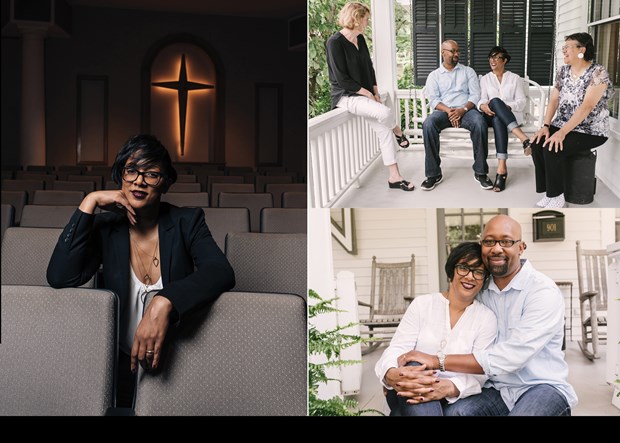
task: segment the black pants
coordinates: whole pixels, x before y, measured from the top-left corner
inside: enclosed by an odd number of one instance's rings
[[[542,148],[545,138],[543,138],[532,146],[532,156],[535,167],[536,189],[536,193],[546,192],[547,197],[556,197],[564,193],[564,170],[566,159],[577,154],[588,151],[601,145],[607,141],[607,137],[586,134],[574,131],[570,131],[566,136],[563,142],[563,149],[555,153],[555,150],[549,151],[549,146]],[[552,125],[549,130],[550,136],[560,129]]]
[[[130,356],[122,351],[119,351],[117,374],[116,407],[133,408],[134,395],[136,383],[137,375],[132,373],[130,367]]]

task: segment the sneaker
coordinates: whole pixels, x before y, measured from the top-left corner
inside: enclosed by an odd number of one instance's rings
[[[486,174],[480,175],[474,173],[474,178],[480,185],[482,189],[488,190],[493,188],[493,183],[488,177]]]
[[[425,178],[427,179],[422,183],[421,188],[422,190],[429,191],[435,188],[438,184],[442,182],[443,178],[441,174],[437,176]]]
[[[546,208],[564,208],[566,205],[565,201],[564,194],[560,194],[559,196],[551,198],[545,207]]]
[[[543,208],[549,203],[551,199],[545,195],[543,198],[536,203],[536,206]]]

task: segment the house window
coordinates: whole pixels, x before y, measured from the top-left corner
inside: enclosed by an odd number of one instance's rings
[[[614,84],[615,93],[609,102],[610,115],[615,118],[619,117],[620,105],[620,0],[592,0],[590,5],[588,29],[594,40],[595,46],[595,61],[605,66],[609,73],[613,86]]]
[[[439,268],[443,270],[448,256],[452,249],[460,243],[466,241],[471,241],[478,242],[485,225],[493,217],[499,214],[507,214],[506,208],[441,208],[437,210],[439,254]],[[440,286],[441,290],[447,290],[448,286],[447,279],[440,278]]]

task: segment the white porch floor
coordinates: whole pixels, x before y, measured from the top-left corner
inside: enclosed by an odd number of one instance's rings
[[[407,192],[397,189],[388,189],[387,180],[388,172],[379,157],[360,178],[360,188],[353,186],[335,203],[334,207],[350,207],[354,208],[367,207],[442,207],[519,207],[524,208],[533,207],[543,195],[535,193],[534,167],[530,157],[517,159],[509,158],[507,163],[508,169],[508,176],[506,188],[503,192],[495,192],[481,189],[478,183],[473,179],[472,159],[442,158],[442,172],[445,180],[432,191],[424,191],[419,187],[424,180],[424,151],[422,145],[412,146],[405,150],[400,150],[397,157],[400,170],[404,178],[415,183],[416,189],[412,192]],[[568,204],[568,207],[620,207],[620,198],[612,193],[599,178],[593,202],[587,205]],[[489,177],[494,182],[497,163],[496,159],[488,159]]]
[[[569,381],[575,389],[579,400],[577,405],[572,412],[572,416],[620,416],[620,410],[611,404],[613,389],[605,381],[605,346],[602,347],[602,357],[594,362],[590,361],[583,356],[576,341],[567,342],[567,348],[565,352],[565,358],[569,366]],[[374,372],[374,365],[381,356],[385,348],[384,344],[368,355],[363,356],[362,384],[360,394],[354,397],[359,403],[359,409],[375,409],[383,412],[388,415],[389,409],[383,395],[382,388]]]

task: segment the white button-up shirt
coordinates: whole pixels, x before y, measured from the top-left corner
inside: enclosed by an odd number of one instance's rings
[[[566,398],[571,408],[577,404],[577,395],[568,381],[568,367],[561,349],[563,340],[564,316],[564,303],[560,290],[550,278],[535,270],[527,260],[521,260],[522,268],[501,292],[492,279],[489,284],[477,297],[480,301],[494,312],[498,320],[498,334],[496,344],[487,349],[480,349],[473,352],[474,356],[489,377],[484,387],[493,387],[499,390],[505,403],[511,411],[520,396],[529,388],[538,384],[549,384],[558,389]]]
[[[523,124],[524,112],[526,104],[526,97],[523,90],[523,80],[520,76],[509,71],[504,72],[501,83],[492,71],[482,77],[480,81],[481,98],[477,105],[479,110],[481,105],[495,98],[500,98],[504,103],[510,107],[517,120],[517,124]]]
[[[406,311],[389,345],[375,366],[376,375],[388,389],[393,389],[384,383],[384,376],[391,367],[398,367],[397,360],[399,356],[414,349],[435,356],[440,349],[441,342],[445,340],[444,354],[470,354],[475,351],[485,349],[494,342],[496,336],[497,322],[494,313],[476,300],[466,308],[453,329],[450,324],[449,301],[440,293],[433,293],[416,297]],[[438,373],[438,377],[450,379],[460,391],[459,397],[446,397],[448,403],[453,403],[460,398],[464,398],[481,392],[481,388],[487,379],[487,375],[475,375],[447,371]]]

